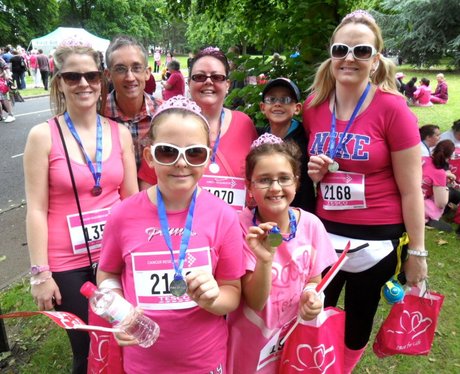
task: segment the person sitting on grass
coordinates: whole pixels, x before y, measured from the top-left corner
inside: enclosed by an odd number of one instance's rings
[[[427,157],[422,167],[423,178],[422,179],[422,188],[424,196],[426,225],[447,232],[452,232],[452,227],[448,224],[440,219],[447,204],[449,199],[449,189],[447,186],[447,176],[446,171],[449,166],[449,160],[455,149],[453,142],[449,140],[442,140],[435,146],[431,157]]]
[[[439,73],[436,77],[438,83],[434,93],[430,98],[430,101],[435,104],[446,104],[448,100],[448,88],[444,75],[445,74]]]
[[[415,106],[419,106],[423,107],[432,106],[433,104],[430,100],[431,95],[430,82],[427,78],[422,78],[420,82],[421,82],[420,85],[414,93],[413,97],[414,97],[415,102],[414,103]]]

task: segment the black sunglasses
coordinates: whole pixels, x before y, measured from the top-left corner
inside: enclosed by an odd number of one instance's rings
[[[78,85],[83,77],[84,77],[87,83],[90,84],[96,84],[100,83],[102,74],[100,71],[92,71],[83,73],[73,72],[65,72],[59,73],[59,75],[65,82],[67,84],[71,86]]]
[[[191,77],[192,80],[196,82],[204,82],[209,78],[210,78],[212,82],[223,82],[227,80],[227,76],[222,74],[213,74],[209,75],[203,74],[193,74]]]

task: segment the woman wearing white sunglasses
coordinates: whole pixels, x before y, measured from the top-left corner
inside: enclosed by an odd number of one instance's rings
[[[407,254],[403,267],[409,285],[415,285],[427,277],[427,267],[425,258],[423,197],[421,191],[421,165],[418,130],[416,117],[409,110],[404,99],[397,91],[394,79],[396,69],[391,62],[382,56],[383,42],[380,29],[371,15],[363,11],[356,11],[346,16],[334,32],[331,39],[330,56],[319,68],[312,86],[313,92],[304,105],[303,123],[309,136],[309,175],[318,185],[317,211],[332,239],[336,249],[343,249],[349,239],[353,248],[363,243],[370,243],[367,248],[353,254],[357,261],[351,258],[326,290],[325,306],[335,305],[341,291],[345,286],[346,334],[345,372],[350,373],[360,358],[367,344],[372,329],[373,319],[379,302],[381,286],[399,269],[398,245],[408,241]]]

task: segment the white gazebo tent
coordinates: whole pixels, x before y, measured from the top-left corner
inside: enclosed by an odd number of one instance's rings
[[[81,28],[76,28],[58,27],[57,29],[46,35],[38,38],[32,39],[29,45],[31,44],[33,49],[42,49],[44,54],[47,55],[54,51],[59,44],[63,41],[70,38],[87,43],[90,43],[93,48],[104,53],[109,45],[110,41],[96,36]]]

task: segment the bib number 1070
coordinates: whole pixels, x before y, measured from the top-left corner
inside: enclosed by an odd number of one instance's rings
[[[335,185],[326,185],[324,189],[324,199],[327,200],[350,200],[351,198],[351,189],[349,186]]]

